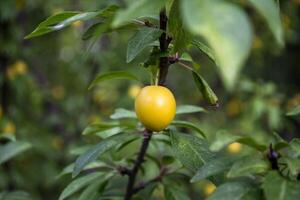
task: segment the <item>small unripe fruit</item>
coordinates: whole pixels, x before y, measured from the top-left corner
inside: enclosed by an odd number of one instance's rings
[[[158,132],[166,128],[172,121],[175,115],[176,109],[176,102],[174,97],[172,93],[168,88],[161,86],[145,86],[140,92],[137,96],[135,100],[135,111],[140,122],[149,130]]]

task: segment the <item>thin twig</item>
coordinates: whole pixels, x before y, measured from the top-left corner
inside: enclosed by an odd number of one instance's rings
[[[144,135],[143,142],[141,147],[137,158],[135,162],[134,166],[131,171],[127,173],[129,173],[129,180],[127,186],[126,193],[124,199],[125,200],[130,200],[133,194],[134,194],[133,190],[136,177],[139,169],[141,165],[144,161],[144,158],[149,144],[152,136],[152,131],[146,130],[145,129]]]
[[[190,70],[193,71],[195,70],[191,67],[181,62],[179,62],[177,63],[183,67],[185,67],[185,68]]]

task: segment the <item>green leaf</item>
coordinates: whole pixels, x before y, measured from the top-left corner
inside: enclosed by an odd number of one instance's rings
[[[288,168],[293,176],[299,175],[297,174],[300,173],[300,159],[296,158],[297,159],[288,157],[283,157],[281,158],[280,158],[279,162],[282,163],[286,163],[288,167]]]
[[[160,10],[165,4],[166,0],[154,0],[150,1],[146,0],[138,0],[140,1],[135,1],[130,4],[129,4],[127,8],[119,11],[116,16],[114,20],[112,25],[113,27],[117,27],[123,24],[131,21],[138,18],[152,17],[157,16]]]
[[[132,139],[132,136],[129,135],[124,133],[125,134],[119,134],[105,139],[96,145],[95,145],[86,152],[76,159],[76,160],[72,176],[75,177],[79,174],[86,165],[95,160],[102,154],[114,147],[121,141]]]
[[[195,131],[200,134],[202,138],[206,138],[206,136],[203,131],[194,124],[190,122],[186,121],[177,120],[173,120],[171,124],[172,125],[179,127],[189,128],[190,129]]]
[[[216,60],[212,50],[209,48],[211,47],[209,47],[203,43],[199,41],[194,40],[192,43],[195,47],[196,47],[202,52],[208,56],[212,61],[216,63]]]
[[[289,116],[293,116],[298,115],[300,114],[300,105],[297,106],[285,115]]]
[[[100,178],[105,176],[105,174],[101,172],[95,172],[82,177],[80,177],[71,182],[68,186],[64,189],[59,198],[59,200],[63,200],[70,196],[76,192],[83,188],[92,182]]]
[[[273,131],[274,141],[275,141],[274,145],[274,149],[278,151],[279,150],[283,148],[285,148],[289,146],[288,142],[283,139],[282,138],[278,133],[274,132]]]
[[[1,192],[0,195],[0,199],[3,200],[32,200],[32,198],[27,192],[21,191],[10,191],[8,192],[4,191],[6,192]]]
[[[106,20],[105,22],[102,22],[96,23],[89,27],[85,32],[82,37],[83,40],[87,40],[93,37],[98,38],[101,34],[106,33],[111,31],[110,26],[110,22],[109,24]]]
[[[194,71],[191,73],[193,73],[194,83],[195,81],[196,85],[202,94],[205,100],[209,103],[214,106],[218,106],[218,98],[214,92],[210,87],[206,81],[201,77],[201,75]]]
[[[233,181],[225,183],[219,186],[212,195],[207,198],[207,200],[245,200],[245,199],[250,200],[257,200],[261,199],[260,191],[252,184],[248,181],[238,180],[237,181]]]
[[[31,144],[27,142],[19,141],[14,141],[16,142],[11,142],[6,144],[2,146],[0,146],[0,164],[1,164],[7,161],[17,155],[31,148]]]
[[[266,161],[259,157],[251,155],[252,156],[247,156],[240,159],[234,163],[227,175],[227,177],[231,178],[241,176],[246,176],[254,174],[260,174],[266,172],[270,167],[270,166],[269,162]]]
[[[283,46],[284,44],[284,33],[280,17],[280,11],[274,0],[248,0],[257,10],[265,19],[277,42],[280,46]]]
[[[203,164],[213,159],[214,155],[209,149],[208,143],[204,140],[195,136],[181,133],[175,133],[171,132],[170,135],[173,152],[176,158],[186,167],[190,170],[194,171],[194,172],[198,170]]]
[[[183,114],[195,113],[200,112],[208,112],[203,108],[198,106],[190,105],[181,105],[177,107],[176,110],[176,115]]]
[[[144,27],[140,29],[139,29],[133,37],[129,40],[127,48],[127,63],[131,62],[141,51],[147,47],[152,43],[158,39],[162,33],[162,30],[156,28]]]
[[[211,144],[210,149],[212,151],[218,151],[230,144],[234,142],[238,142],[249,146],[254,148],[260,151],[264,151],[267,147],[265,144],[261,144],[256,141],[252,138],[247,136],[234,135],[230,134],[226,131],[221,130],[223,131],[217,131],[216,137],[213,143]]]
[[[213,50],[215,59],[216,59],[221,76],[225,85],[228,89],[232,90],[241,69],[250,51],[252,43],[252,30],[247,16],[243,10],[233,4],[224,1],[206,0],[190,0],[186,1],[181,1],[181,8],[184,22],[192,33],[202,36]]]
[[[0,137],[0,143],[4,143],[17,141],[16,140],[16,139],[15,135],[11,134],[9,134],[3,133],[5,134],[1,134]]]
[[[122,108],[117,108],[114,113],[109,117],[112,119],[119,119],[128,118],[132,118],[136,119],[137,117],[135,112],[133,111]]]
[[[193,62],[193,60],[190,54],[186,53],[183,53],[180,58],[180,59],[178,60],[183,61]]]
[[[96,134],[98,132],[109,129],[114,128],[120,126],[120,124],[118,123],[93,123],[95,124],[91,124],[86,127],[82,133],[82,135]]]
[[[190,200],[190,199],[184,192],[180,190],[175,187],[170,186],[168,185],[164,185],[164,191],[165,199],[168,200]]]
[[[300,139],[298,138],[294,138],[290,143],[291,150],[292,149],[295,153],[295,157],[299,157],[300,155]]]
[[[270,171],[272,172],[269,172],[264,181],[262,186],[266,200],[299,200],[300,194],[300,186],[299,182],[294,181],[290,181],[284,178],[275,171]]]
[[[196,182],[222,173],[230,169],[236,159],[234,159],[231,157],[226,156],[222,156],[214,159],[206,163],[198,170],[196,174],[192,177],[191,182]]]
[[[174,0],[169,14],[168,29],[169,33],[173,39],[172,42],[174,46],[174,52],[178,52],[181,53],[186,47],[189,43],[191,36],[188,32],[184,29],[183,24],[180,13],[179,0]]]
[[[24,38],[28,39],[46,34],[51,32],[60,30],[70,25],[74,22],[79,20],[83,20],[82,21],[91,19],[95,17],[100,13],[96,12],[82,12],[84,13],[76,12],[64,12],[52,16],[46,19],[46,20],[39,24],[39,26],[31,33]]]
[[[89,87],[88,89],[90,89],[96,85],[104,81],[110,80],[113,79],[125,79],[139,81],[139,79],[137,77],[126,71],[113,71],[115,72],[110,72],[103,74],[97,76],[93,81]]]

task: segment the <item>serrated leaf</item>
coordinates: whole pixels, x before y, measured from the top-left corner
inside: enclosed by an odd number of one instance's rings
[[[209,47],[203,43],[199,41],[194,40],[193,42],[192,40],[192,44],[196,47],[202,52],[208,56],[212,61],[216,63],[216,60],[212,50],[209,48],[211,47]]]
[[[176,109],[176,115],[183,114],[195,113],[200,112],[208,112],[202,107],[191,105],[179,105]]]
[[[89,87],[88,89],[90,89],[96,85],[104,81],[115,79],[126,79],[130,80],[139,81],[139,79],[137,77],[130,73],[126,71],[113,71],[115,72],[110,72],[103,74],[98,75],[93,81]]]
[[[63,200],[70,196],[81,189],[88,185],[88,184],[101,177],[104,177],[105,175],[104,173],[100,172],[95,172],[78,178],[74,180],[64,189],[59,198],[59,200]]]
[[[280,11],[274,0],[248,0],[257,10],[265,19],[269,27],[277,42],[280,46],[283,46],[284,44],[284,33],[280,17]]]
[[[231,157],[226,156],[222,156],[214,159],[206,163],[198,170],[196,174],[192,177],[191,182],[196,182],[210,177],[216,175],[220,174],[230,169],[236,159],[234,159]]]
[[[295,157],[299,157],[300,155],[300,140],[299,138],[295,138],[291,140],[293,141],[290,142],[290,146],[293,151],[294,151],[295,155]]]
[[[140,29],[139,29],[133,37],[129,40],[127,48],[127,63],[131,62],[141,51],[147,47],[152,43],[158,39],[162,33],[162,30],[156,28],[144,27]]]
[[[122,108],[117,108],[114,113],[109,117],[112,119],[119,119],[128,118],[132,118],[136,119],[137,117],[135,112],[133,111]]]
[[[146,0],[138,0],[140,1],[135,1],[130,4],[129,4],[127,8],[119,11],[116,16],[113,22],[112,27],[118,27],[123,24],[129,22],[134,19],[157,16],[161,8],[165,5],[166,1],[167,0],[154,0],[150,1]]]
[[[21,141],[13,141],[15,142],[10,142],[2,146],[0,146],[0,165],[5,162],[23,152],[31,148],[31,144],[27,142]]]
[[[203,131],[194,124],[190,122],[186,121],[177,120],[173,120],[171,124],[172,125],[179,127],[189,128],[190,129],[195,131],[200,134],[202,138],[206,138],[206,136]]]
[[[260,174],[266,172],[270,167],[270,166],[269,162],[266,161],[259,157],[251,155],[252,156],[247,156],[240,159],[235,162],[231,168],[227,175],[227,177],[231,178],[241,176],[246,176],[254,174]]]
[[[246,200],[244,199],[251,200],[256,200],[261,199],[260,196],[260,191],[254,185],[247,181],[239,180],[235,181],[233,181],[225,183],[219,186],[212,195],[207,198],[207,200],[221,200],[219,199],[226,200]]]
[[[203,79],[201,75],[194,71],[192,71],[195,84],[202,94],[205,100],[210,104],[214,106],[218,106],[218,98],[214,92],[210,87],[207,82]]]
[[[297,176],[298,174],[299,172],[300,174],[300,159],[297,158],[283,157],[279,159],[280,163],[286,163],[288,168],[293,176]]]
[[[190,200],[190,198],[182,191],[177,188],[167,185],[164,185],[164,195],[166,200]]]
[[[126,139],[131,139],[132,135],[130,135],[123,133],[125,134],[119,134],[105,139],[96,145],[95,145],[86,152],[76,159],[74,168],[72,176],[75,177],[79,174],[86,165],[95,160],[102,154],[104,153],[113,147],[121,141],[123,141]]]
[[[203,37],[213,50],[222,79],[227,89],[232,90],[235,83],[238,77],[238,75],[250,51],[252,43],[252,30],[246,13],[241,9],[233,4],[224,1],[206,0],[190,0],[186,1],[181,1],[181,9],[184,21],[187,27],[193,33]]]
[[[300,114],[300,105],[297,106],[285,115],[289,116],[293,116],[298,115]]]
[[[294,181],[290,181],[284,178],[275,171],[270,171],[272,172],[269,172],[264,181],[262,185],[262,186],[266,200],[299,200],[300,194],[300,186],[299,182]]]
[[[170,135],[172,148],[175,156],[182,164],[190,170],[194,171],[194,172],[198,170],[203,164],[211,160],[215,156],[209,149],[208,143],[204,140],[195,136],[181,133],[175,133],[171,132]]]

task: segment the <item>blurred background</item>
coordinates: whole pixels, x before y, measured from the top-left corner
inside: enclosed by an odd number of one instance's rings
[[[80,0],[0,0],[0,93],[1,97],[0,114],[0,143],[4,144],[10,140],[29,142],[32,147],[12,159],[0,165],[0,192],[10,190],[27,191],[33,199],[56,199],[71,177],[58,177],[63,168],[76,158],[72,149],[91,139],[80,134],[89,123],[106,121],[116,108],[133,109],[134,98],[142,86],[132,82],[116,81],[106,82],[88,92],[87,87],[99,72],[127,69],[141,78],[145,84],[149,84],[149,74],[140,64],[145,56],[141,55],[134,63],[126,64],[126,45],[133,32],[127,31],[121,34],[111,33],[96,41],[82,41],[81,36],[90,24],[77,21],[65,30],[31,40],[22,39],[43,20],[53,14],[66,10],[90,11],[103,8],[108,1]],[[281,16],[285,32],[286,45],[284,49],[278,49],[262,18],[250,8],[245,8],[251,17],[255,34],[251,54],[242,72],[233,92],[226,91],[214,65],[208,58],[194,48],[189,52],[198,64],[203,75],[219,97],[220,104],[219,108],[211,108],[205,104],[193,81],[189,81],[189,72],[175,65],[170,68],[167,84],[175,94],[178,104],[193,104],[205,107],[209,110],[209,114],[198,114],[190,116],[187,119],[198,124],[210,138],[221,128],[238,134],[242,133],[254,135],[259,140],[263,140],[275,131],[285,138],[300,137],[300,119],[285,116],[286,113],[300,103],[300,0],[281,1]],[[203,197],[212,192],[214,186],[207,183],[200,183],[195,186]],[[226,151],[232,154],[239,153],[247,149],[238,143],[229,146]]]

